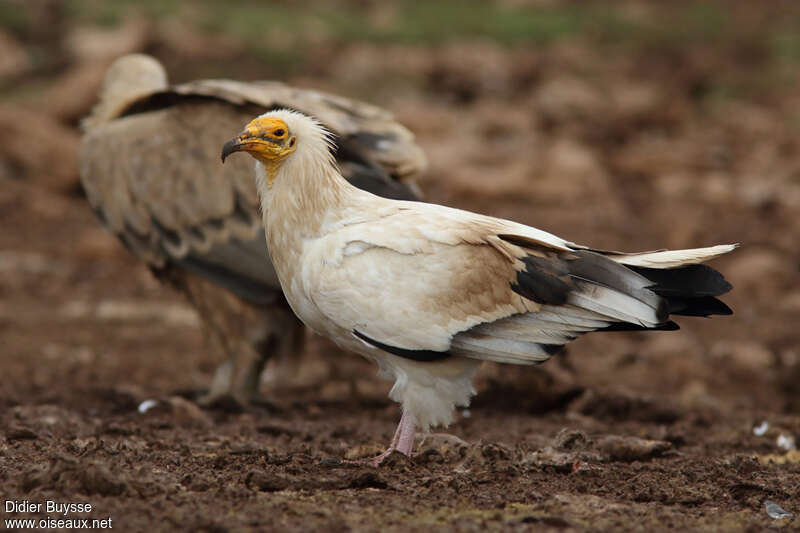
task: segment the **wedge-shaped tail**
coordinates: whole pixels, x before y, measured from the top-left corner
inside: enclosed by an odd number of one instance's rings
[[[522,265],[511,285],[512,290],[526,299],[541,305],[538,310],[516,314],[478,325],[454,336],[451,346],[451,354],[509,363],[530,364],[541,362],[558,352],[563,345],[580,335],[592,331],[657,330],[674,330],[680,327],[668,318],[672,315],[697,316],[728,315],[733,313],[726,304],[715,298],[731,290],[731,284],[716,270],[699,262],[731,251],[736,247],[727,245],[689,250],[663,251],[634,254],[595,251],[579,248],[570,253],[544,253],[540,248],[528,247],[528,254],[520,258]],[[518,245],[527,243],[503,235],[505,241]]]

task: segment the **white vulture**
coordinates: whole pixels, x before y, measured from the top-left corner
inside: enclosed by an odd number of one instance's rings
[[[252,169],[245,159],[223,167],[217,156],[220,144],[238,132],[247,120],[270,109],[289,107],[314,116],[335,134],[331,141],[339,167],[352,184],[391,198],[416,199],[416,190],[412,178],[426,166],[426,158],[408,130],[393,120],[389,112],[367,104],[316,91],[296,89],[277,82],[240,82],[228,80],[205,80],[170,86],[163,66],[150,56],[136,54],[122,57],[109,67],[97,107],[84,122],[85,133],[80,158],[82,183],[90,203],[104,225],[160,277],[186,294],[204,321],[207,334],[229,358],[219,366],[205,403],[246,404],[256,391],[262,369],[272,353],[299,351],[303,327],[287,306],[276,275],[269,261]]]
[[[246,151],[257,160],[255,173],[270,256],[290,306],[307,327],[376,362],[384,375],[395,381],[389,397],[402,404],[402,417],[388,451],[374,459],[376,465],[394,449],[410,455],[416,429],[451,423],[455,406],[466,406],[474,393],[472,378],[482,360],[529,365],[545,361],[566,343],[584,333],[597,330],[678,329],[669,315],[703,316],[732,313],[717,297],[732,288],[719,272],[700,263],[734,250],[735,244],[685,250],[630,253],[601,251],[574,244],[544,231],[509,221],[432,204],[384,199],[354,187],[342,177],[331,151],[333,138],[318,121],[291,110],[275,110],[256,118],[222,148],[222,159],[237,151]]]

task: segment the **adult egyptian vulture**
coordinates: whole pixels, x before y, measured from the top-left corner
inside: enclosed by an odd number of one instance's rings
[[[240,405],[248,401],[256,391],[263,366],[271,354],[299,351],[303,327],[288,308],[268,255],[251,165],[242,160],[223,167],[218,158],[219,146],[253,116],[278,107],[296,109],[315,117],[331,131],[332,154],[347,180],[356,186],[390,198],[415,199],[414,176],[426,166],[426,158],[408,130],[396,122],[389,112],[367,104],[317,91],[297,89],[277,82],[242,82],[227,80],[205,80],[169,86],[163,65],[147,55],[134,54],[118,59],[108,70],[98,105],[84,122],[85,133],[80,158],[82,184],[91,205],[104,225],[161,278],[181,290],[199,312],[211,340],[227,354],[227,360],[219,366],[205,403],[230,402]]]
[[[394,384],[389,396],[402,404],[402,416],[390,447],[374,461],[377,465],[393,449],[410,455],[416,430],[450,423],[456,406],[466,406],[474,393],[472,378],[482,361],[522,364],[541,363],[556,353],[564,344],[584,333],[600,330],[678,329],[669,315],[705,316],[732,312],[717,297],[732,287],[719,272],[701,263],[734,250],[735,244],[685,250],[630,253],[601,251],[569,242],[544,231],[509,221],[437,205],[380,198],[350,185],[340,172],[332,152],[334,137],[316,120],[291,110],[276,110],[256,118],[222,147],[223,160],[233,152],[246,151],[257,160],[255,174],[270,256],[290,306],[309,328],[376,362]]]

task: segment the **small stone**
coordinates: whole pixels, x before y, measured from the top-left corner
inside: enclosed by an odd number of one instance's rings
[[[792,450],[796,450],[796,444],[794,436],[781,433],[777,438],[776,443],[778,447],[784,450],[788,451]]]
[[[158,405],[157,401],[152,399],[148,399],[140,403],[138,407],[137,406],[137,411],[141,414],[145,414],[150,410]]]

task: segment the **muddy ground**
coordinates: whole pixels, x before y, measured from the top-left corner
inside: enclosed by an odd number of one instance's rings
[[[107,519],[122,531],[525,531],[670,530],[719,531],[799,530],[800,517],[771,518],[765,501],[800,515],[800,454],[791,443],[800,439],[800,115],[800,63],[772,47],[783,23],[798,15],[792,3],[729,2],[722,38],[686,35],[618,45],[577,35],[540,43],[502,45],[489,39],[437,43],[313,42],[298,67],[270,64],[233,36],[205,35],[173,18],[127,17],[121,26],[100,27],[32,2],[24,25],[0,26],[2,88],[0,130],[0,490],[4,499],[90,503],[93,511],[65,517]],[[221,358],[209,348],[192,307],[158,282],[97,224],[77,183],[78,120],[91,107],[103,70],[114,55],[135,50],[153,52],[168,65],[176,82],[202,76],[274,78],[357,96],[388,107],[417,134],[431,161],[420,182],[428,200],[518,220],[600,248],[634,250],[741,242],[741,250],[714,263],[736,287],[725,299],[735,316],[680,320],[680,332],[593,334],[572,343],[565,354],[537,368],[485,366],[478,381],[479,396],[447,431],[418,441],[416,457],[393,456],[378,469],[338,461],[379,452],[392,436],[399,413],[371,365],[313,337],[305,353],[271,368],[261,389],[263,401],[241,413],[201,409],[193,402]],[[656,3],[627,2],[635,20],[659,21]],[[2,519],[57,516],[45,513],[4,513]],[[381,25],[386,17],[376,4],[362,3]],[[157,402],[145,414],[138,411],[146,399]]]

